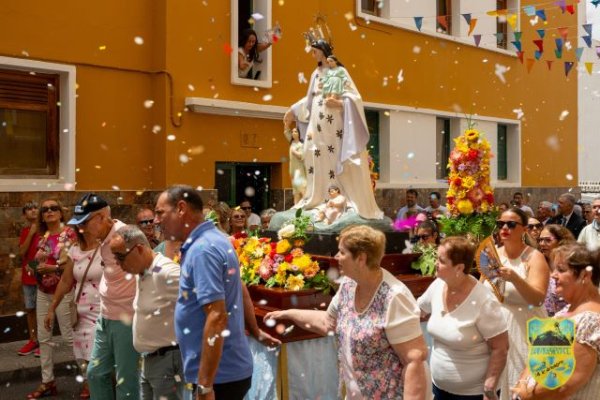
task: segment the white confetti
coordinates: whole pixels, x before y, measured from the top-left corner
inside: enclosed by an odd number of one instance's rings
[[[412,50],[413,53],[415,54],[419,54],[421,51],[421,47],[416,45],[415,45]]]
[[[520,108],[516,108],[518,109],[513,109],[512,112],[517,114],[517,119],[521,119],[524,115],[524,113],[522,109]]]
[[[569,115],[569,111],[567,110],[563,110],[560,115],[559,118],[560,122],[561,121],[565,120],[568,115]]]
[[[134,37],[134,43],[138,45],[142,45],[144,44],[144,40],[141,36],[138,36]]]
[[[193,91],[195,90],[195,88],[192,84],[188,84],[188,90]]]
[[[171,134],[167,136],[167,140],[172,141],[174,141],[176,138],[176,136],[172,134]]]
[[[307,83],[307,81],[303,72],[299,72],[298,75],[298,80],[300,84]]]
[[[152,100],[145,100],[144,103],[144,107],[148,109],[152,107],[154,105],[154,101]]]
[[[254,197],[255,193],[255,191],[254,187],[248,186],[245,190],[244,192],[247,197]]]
[[[23,311],[17,311],[15,315],[20,318],[21,317],[25,315],[25,312]]]
[[[264,101],[267,102],[272,100],[273,96],[271,94],[267,94],[262,97],[263,102]]]
[[[407,154],[407,158],[409,159],[413,159],[415,157],[415,153],[414,152],[410,152]]]
[[[566,179],[570,181],[573,180],[573,175],[569,173],[565,175]]]
[[[113,185],[112,188],[112,190],[118,191],[120,190],[119,186]]]
[[[231,331],[230,331],[226,329],[221,332],[221,337],[225,338],[230,336],[231,335]]]
[[[76,378],[75,378],[78,383],[83,383],[84,381],[84,379],[82,375],[77,375]]]
[[[495,74],[502,83],[506,83],[506,78],[505,80],[504,74],[510,70],[510,67],[507,67],[503,65],[496,63],[495,66]]]
[[[555,151],[559,151],[560,149],[560,145],[558,137],[556,135],[552,135],[546,139],[546,143],[548,147]]]
[[[403,82],[404,80],[403,73],[403,69],[401,69],[398,74],[397,77],[397,83],[399,84]]]
[[[181,163],[185,163],[189,162],[190,159],[189,158],[186,154],[180,154],[179,156],[179,160]]]
[[[270,318],[270,319],[265,320],[265,325],[270,328],[274,327],[276,324],[276,323],[275,319]]]
[[[162,127],[159,125],[154,125],[152,129],[152,131],[155,135],[156,134],[162,130]]]
[[[255,21],[259,21],[265,18],[264,17],[262,14],[258,13],[254,13],[251,15],[252,17]]]

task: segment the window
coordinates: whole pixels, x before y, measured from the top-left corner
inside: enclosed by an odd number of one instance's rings
[[[448,168],[447,166],[450,154],[451,132],[451,120],[448,118],[437,117],[436,120],[436,179],[441,180],[448,178]]]
[[[364,13],[372,15],[379,16],[381,15],[381,9],[383,5],[383,2],[379,0],[361,0],[361,8]]]
[[[496,42],[498,48],[507,49],[508,37],[508,24],[505,18],[497,18],[497,27]],[[497,10],[506,10],[508,6],[508,0],[497,0]]]
[[[216,162],[215,167],[215,187],[218,191],[218,195],[219,201],[223,201],[234,207],[238,205],[245,199],[250,199],[254,208],[253,212],[257,214],[264,209],[269,208],[269,197],[271,170],[272,164],[260,163]]]
[[[370,109],[365,109],[365,114],[367,125],[369,132],[369,141],[367,147],[368,152],[374,163],[374,167],[373,171],[379,173],[380,168],[379,137],[379,111]]]
[[[437,0],[436,17],[437,17],[436,26],[436,31],[440,33],[448,34],[452,34],[451,24],[452,20],[452,0]],[[440,22],[443,21],[444,23]]]
[[[508,139],[507,135],[508,133],[508,129],[507,125],[502,124],[498,124],[497,127],[497,180],[508,180],[507,154],[508,146]]]
[[[30,73],[11,70],[0,70],[0,148],[8,149],[0,159],[0,176],[7,178],[30,177],[42,176],[47,177],[57,177],[59,154],[58,120],[59,74]]]
[[[277,28],[271,25],[271,0],[231,0],[231,46],[232,50],[231,57],[231,84],[268,88],[272,87],[272,48],[273,36],[278,34]],[[253,49],[252,43],[257,43]]]

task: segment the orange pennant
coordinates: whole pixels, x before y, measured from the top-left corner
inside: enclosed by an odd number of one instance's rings
[[[567,40],[568,32],[569,28],[567,27],[559,27],[557,29],[559,33],[562,37],[565,43]]]
[[[593,62],[585,62],[585,67],[589,75],[592,75],[593,66]]]
[[[530,73],[532,68],[535,63],[535,59],[529,58],[525,60],[527,61],[526,62],[527,72]]]
[[[523,63],[524,51],[517,51],[517,55],[520,62]]]
[[[476,18],[472,18],[470,22],[469,27],[468,36],[470,36],[475,28],[476,24],[477,24],[477,20]]]
[[[549,71],[550,70],[551,70],[552,65],[553,61],[554,60],[546,60],[547,66]]]

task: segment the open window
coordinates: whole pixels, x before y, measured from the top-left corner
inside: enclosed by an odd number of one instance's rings
[[[272,50],[271,46],[274,32],[271,17],[272,13],[271,0],[231,0],[231,46],[233,50],[231,56],[231,83],[237,85],[253,86],[267,88],[272,87]]]

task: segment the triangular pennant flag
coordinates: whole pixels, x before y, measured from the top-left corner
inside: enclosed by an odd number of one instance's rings
[[[596,46],[596,53],[599,58],[600,58],[600,46]]]
[[[543,52],[543,40],[539,39],[540,40],[533,40],[533,42],[538,48],[540,52]]]
[[[478,20],[476,18],[472,18],[470,22],[469,27],[468,36],[470,36],[475,28],[476,25]]]
[[[591,35],[587,35],[589,36],[582,36],[582,38],[585,42],[588,48],[591,48]]]
[[[569,28],[567,27],[558,27],[557,29],[559,33],[562,37],[565,42],[567,41],[568,33]]]
[[[562,50],[555,49],[555,56],[557,59],[561,59],[562,57]]]
[[[513,31],[517,28],[517,14],[509,14],[506,19],[508,23],[511,27]]]
[[[473,35],[474,40],[477,47],[479,47],[479,46],[481,39],[481,34],[477,34]]]
[[[584,49],[583,47],[578,47],[576,50],[576,57],[578,62],[579,62],[583,53]]]
[[[446,31],[448,31],[448,21],[447,16],[443,15],[437,17],[437,21],[440,26]]]
[[[596,7],[600,4],[600,0],[592,0],[591,3]]]
[[[530,73],[532,68],[535,63],[535,60],[530,58],[529,57],[526,61],[526,64],[527,72]]]
[[[540,59],[543,53],[539,51],[535,51],[534,56],[535,54],[535,59],[538,60]]]
[[[501,10],[492,10],[485,13],[489,16],[494,17],[498,17],[500,15],[499,12]]]
[[[585,62],[585,67],[589,75],[592,75],[593,65],[595,63],[591,62]]]
[[[471,13],[464,13],[466,14],[461,14],[464,18],[467,24],[470,24],[471,20]]]
[[[563,45],[563,40],[559,38],[558,38],[555,39],[556,47],[559,51],[562,51]]]
[[[545,31],[544,29],[543,29],[536,30],[537,33],[540,38],[543,39],[545,36]]]
[[[567,12],[569,12],[569,14],[573,15],[575,11],[574,6],[574,5],[570,4],[572,5],[567,5],[566,8]]]
[[[574,64],[574,62],[565,62],[565,76],[569,76],[568,75],[572,68]]]
[[[591,35],[592,33],[592,24],[583,24],[582,26],[585,31],[588,35]]]
[[[522,51],[522,45],[520,41],[512,41],[511,44],[513,44],[517,50],[518,52]]]
[[[523,10],[527,16],[534,16],[535,14],[536,9],[535,6],[534,6],[528,5],[530,6],[525,6],[524,5]]]
[[[414,21],[417,29],[420,31],[421,31],[423,17],[414,17]]]
[[[523,62],[524,52],[522,51],[518,51],[517,53],[518,59],[519,59],[522,64]]]
[[[522,32],[518,31],[515,31],[514,34],[515,41],[519,41],[521,40]]]
[[[546,60],[547,66],[549,71],[550,69],[551,71],[553,60]]]
[[[555,3],[561,10],[563,14],[564,14],[566,6],[566,1],[564,0],[560,0],[556,2]]]
[[[536,15],[542,19],[544,21],[546,21],[547,18],[546,17],[545,10],[537,10],[536,13]]]

